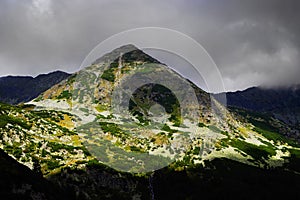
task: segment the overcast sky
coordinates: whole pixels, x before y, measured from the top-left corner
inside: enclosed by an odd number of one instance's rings
[[[237,90],[259,85],[268,86],[286,86],[300,83],[300,38],[300,1],[296,0],[193,0],[186,1],[180,0],[83,0],[0,0],[0,76],[9,75],[35,75],[56,70],[71,72],[77,71],[85,56],[100,42],[112,35],[129,29],[147,26],[155,26],[173,29],[186,34],[198,41],[209,53],[219,68],[222,75],[226,90]],[[188,77],[194,73],[187,73]]]

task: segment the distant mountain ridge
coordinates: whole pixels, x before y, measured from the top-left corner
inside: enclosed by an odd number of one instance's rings
[[[288,88],[266,89],[257,87],[253,87],[245,90],[244,91],[230,92],[227,93],[227,105],[230,106],[241,108],[258,112],[262,112],[273,115],[276,118],[290,125],[300,128],[300,88],[296,86]]]
[[[37,77],[25,76],[12,76],[0,77],[0,102],[16,105],[22,102],[27,102],[37,97],[41,93],[52,87],[54,85],[69,77],[70,74],[60,71],[55,71],[50,73],[38,75]]]
[[[297,87],[284,88],[272,89],[266,89],[258,87],[252,87],[242,91],[232,92],[227,92],[227,103],[231,106],[235,106],[261,112],[269,112],[275,109],[289,108],[293,107],[300,107],[300,89]]]

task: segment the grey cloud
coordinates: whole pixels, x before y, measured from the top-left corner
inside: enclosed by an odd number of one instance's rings
[[[163,1],[154,0],[150,1],[136,0],[127,1],[121,0],[103,0],[99,1],[69,0],[60,1],[46,0],[26,0],[22,1],[2,0],[0,4],[0,76],[10,74],[28,74],[35,75],[59,69],[70,72],[76,71],[84,58],[97,44],[112,35],[128,29],[146,26],[156,26],[174,29],[190,35],[206,48],[220,69],[227,90],[243,89],[255,85],[274,86],[296,84],[300,84],[298,76],[300,72],[299,58],[300,42],[300,26],[298,21],[300,17],[300,2],[296,0],[248,0],[242,1],[238,0],[186,1],[175,0]],[[186,68],[180,68],[170,59],[170,64],[194,81],[201,82],[190,72],[185,72]]]

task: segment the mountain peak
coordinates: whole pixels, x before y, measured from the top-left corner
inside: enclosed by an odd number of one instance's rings
[[[108,63],[116,61],[117,62],[120,56],[122,56],[122,60],[129,63],[135,61],[135,62],[138,61],[152,63],[160,63],[160,62],[142,51],[133,45],[131,44],[129,44],[119,47],[108,53],[99,58],[91,64],[97,64],[102,62],[106,62]]]
[[[132,50],[130,51],[135,50],[139,49],[138,48],[132,44],[128,44],[121,46],[113,51],[124,50],[124,51],[127,50]]]
[[[115,49],[112,51],[108,53],[107,53],[93,62],[92,64],[97,64],[101,62],[113,61],[114,60],[120,56],[120,54],[124,54],[125,53],[134,51],[139,50],[138,48],[131,44],[128,44],[124,45]]]

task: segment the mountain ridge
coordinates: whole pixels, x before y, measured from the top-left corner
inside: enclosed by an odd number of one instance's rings
[[[27,102],[37,97],[41,93],[70,76],[68,73],[60,71],[56,71],[46,74],[41,74],[35,77],[27,76],[10,76],[0,77],[0,102],[12,104],[16,104],[23,103]]]
[[[256,112],[263,113],[283,122],[288,125],[292,129],[283,129],[283,134],[291,138],[297,138],[298,141],[300,141],[300,90],[299,85],[295,85],[290,87],[275,88],[275,89],[268,88],[252,87],[247,89],[243,91],[233,92],[226,93],[227,99],[227,105],[231,107],[240,108],[248,110],[252,112]]]

